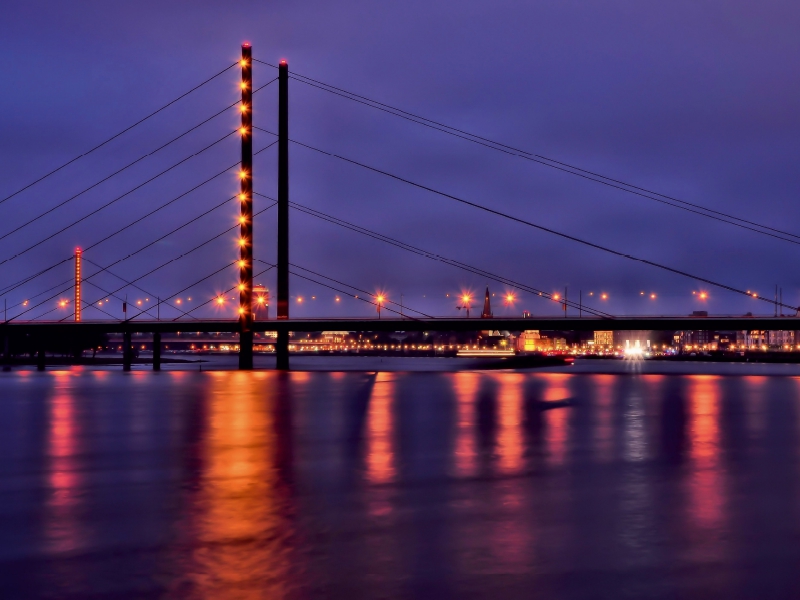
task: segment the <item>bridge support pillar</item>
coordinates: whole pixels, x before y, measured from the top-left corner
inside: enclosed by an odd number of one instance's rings
[[[37,371],[45,371],[45,359],[46,355],[44,347],[40,347],[38,350],[37,359]]]
[[[253,343],[254,335],[252,330],[247,331],[241,331],[239,335],[239,370],[253,370]]]
[[[157,332],[153,334],[152,348],[153,356],[153,360],[152,365],[153,371],[161,371],[161,333]]]
[[[241,116],[240,223],[240,242],[239,283],[240,297],[239,316],[240,320],[239,337],[239,370],[251,370],[253,366],[253,247],[254,243],[253,230],[253,198],[252,95],[252,69],[251,46],[245,43],[242,47]]]
[[[132,364],[132,341],[130,332],[123,332],[123,371],[130,371]]]
[[[276,354],[276,369],[281,370],[289,370],[290,367],[289,362],[289,332],[285,330],[278,330],[275,348]]]
[[[277,214],[278,218],[277,239],[277,317],[280,321],[289,318],[289,274],[289,110],[288,95],[289,75],[287,62],[282,60],[279,64],[278,119],[278,157]],[[276,347],[276,369],[281,370],[289,370],[289,331],[279,329],[277,333]]]

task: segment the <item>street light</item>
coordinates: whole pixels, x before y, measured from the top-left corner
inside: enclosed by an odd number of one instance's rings
[[[385,300],[385,296],[382,294],[380,294],[376,296],[377,304],[377,310],[379,318],[380,320],[381,316],[381,309],[382,305]]]
[[[470,315],[469,312],[471,307],[470,304],[472,299],[470,294],[466,293],[461,296],[462,305],[455,307],[460,311],[463,307],[466,311],[466,316],[468,319]]]

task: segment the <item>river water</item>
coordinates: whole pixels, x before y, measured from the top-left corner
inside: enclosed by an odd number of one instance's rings
[[[316,362],[318,370],[294,372],[174,369],[158,373],[113,369],[17,370],[0,376],[0,598],[776,598],[797,598],[800,592],[800,373],[798,365],[738,365],[738,371],[703,375],[697,365],[665,367],[589,364],[546,372],[448,372],[437,363],[426,372],[404,372],[405,365],[357,363],[375,370],[342,369],[343,363]]]

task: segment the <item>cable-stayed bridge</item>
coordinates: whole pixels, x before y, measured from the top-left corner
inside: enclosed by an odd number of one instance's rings
[[[107,175],[27,217],[7,231],[0,230],[0,240],[17,240],[16,250],[0,258],[0,270],[5,268],[0,293],[4,300],[2,330],[6,357],[22,338],[37,347],[42,361],[47,338],[78,338],[85,335],[123,333],[126,366],[130,365],[132,333],[152,333],[158,363],[161,334],[181,331],[238,333],[241,369],[252,369],[254,333],[276,331],[277,368],[289,368],[289,332],[334,331],[450,331],[550,329],[572,330],[795,329],[797,308],[728,283],[602,245],[407,178],[365,161],[317,147],[308,140],[289,137],[289,87],[292,80],[417,125],[520,160],[536,163],[598,184],[792,244],[800,244],[800,236],[618,180],[453,127],[297,73],[291,73],[285,60],[275,65],[254,58],[249,44],[242,47],[242,58],[92,148],[0,199],[0,204],[23,201],[49,179],[103,154],[114,141],[130,134],[163,112],[180,110],[180,103],[217,79],[236,77],[241,97]],[[583,301],[563,297],[483,267],[475,266],[359,225],[354,218],[326,213],[289,199],[289,148],[293,145],[488,215],[552,235],[593,250],[770,304],[777,316],[631,317],[611,314]],[[360,287],[290,260],[289,214],[298,212],[412,254],[558,304],[563,308],[563,317],[469,318],[469,310],[480,298],[459,298],[466,318],[435,317],[377,292]],[[126,219],[117,227],[94,229],[88,242],[73,252],[16,279],[8,273],[48,241],[62,238],[108,213],[127,214],[126,204],[139,192],[177,172],[184,165],[201,159],[234,140],[240,151],[220,168],[208,168],[206,178]],[[116,178],[134,173],[144,161],[160,153],[174,155],[195,131],[236,111],[236,127],[171,159],[165,167],[148,174],[121,192],[93,203],[91,210],[73,219],[67,216],[73,204]],[[290,314],[290,280],[302,280],[375,307],[376,318],[293,318]],[[222,200],[187,217],[165,232],[149,233],[169,208],[186,201],[193,193],[236,173],[239,188]],[[173,288],[153,287],[154,276],[188,264],[187,259],[236,234],[238,250]],[[275,146],[277,153],[277,194],[261,193],[253,159]],[[277,127],[275,131],[254,121],[254,96],[277,90]],[[207,223],[235,207],[237,222],[209,235]],[[165,258],[151,253],[197,230],[202,232]],[[273,263],[255,257],[254,249],[262,243],[277,244],[277,260]],[[257,218],[278,213],[275,236],[258,232]],[[254,284],[258,278],[273,271],[278,275],[274,297]],[[125,238],[125,251],[117,260],[105,260],[105,249]],[[233,282],[210,296],[203,289],[208,280]],[[271,73],[266,83],[255,88],[253,74],[258,67]],[[140,267],[137,276],[121,275],[120,266],[133,260]],[[134,290],[142,299],[128,301],[128,293]],[[269,140],[256,148],[254,141],[263,137]]]

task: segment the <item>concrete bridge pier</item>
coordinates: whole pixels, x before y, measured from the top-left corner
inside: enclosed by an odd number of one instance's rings
[[[123,333],[123,371],[130,371],[132,363],[132,343],[131,334],[129,331]]]
[[[275,348],[276,354],[276,370],[289,370],[289,332],[284,330],[278,330],[277,335]]]
[[[153,334],[152,348],[153,356],[153,361],[152,365],[153,371],[161,371],[161,333],[157,332]]]

